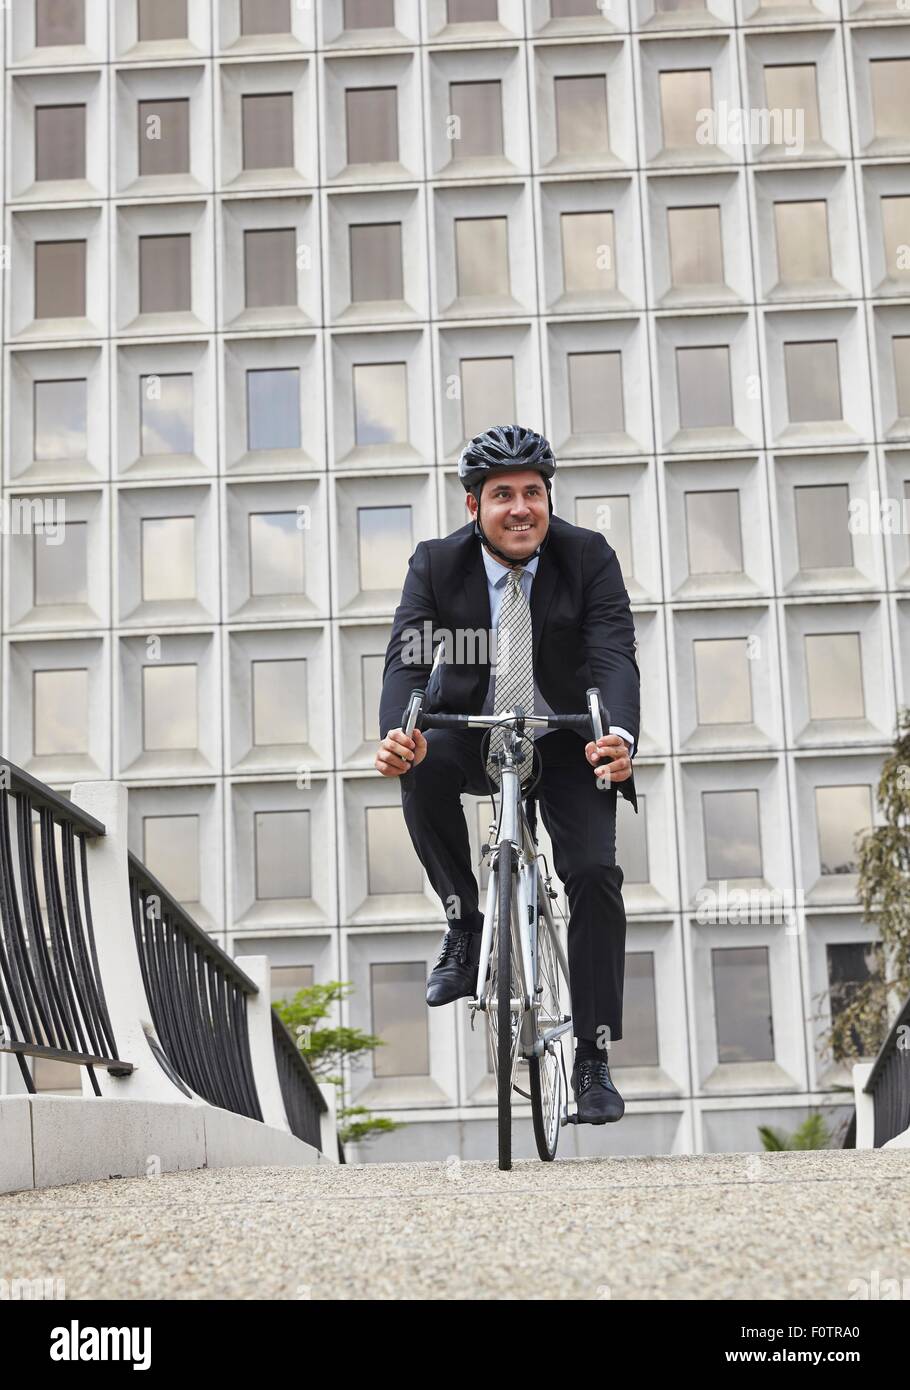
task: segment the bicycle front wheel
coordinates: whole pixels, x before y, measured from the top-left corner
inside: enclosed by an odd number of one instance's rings
[[[511,914],[514,850],[511,843],[506,842],[500,846],[498,861],[497,983],[496,995],[497,1037],[498,1156],[500,1170],[511,1169],[511,1096],[513,1076],[513,1050],[516,1040],[513,1035],[512,998],[512,943]]]

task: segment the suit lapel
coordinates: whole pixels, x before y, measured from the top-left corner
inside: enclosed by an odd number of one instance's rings
[[[537,570],[532,582],[530,605],[532,621],[533,654],[535,673],[538,667],[538,654],[541,634],[555,589],[557,567],[551,554],[549,543],[539,558]]]

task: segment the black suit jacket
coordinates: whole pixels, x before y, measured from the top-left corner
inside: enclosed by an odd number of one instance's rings
[[[585,693],[590,686],[598,686],[612,722],[633,734],[637,751],[639,731],[639,672],[636,660],[634,624],[617,556],[601,532],[575,526],[552,514],[547,543],[539,559],[531,590],[534,673],[541,694],[556,713],[584,713],[587,707]],[[453,647],[434,672],[428,689],[427,712],[480,713],[489,686],[491,610],[481,544],[470,523],[444,538],[421,541],[412,554],[386,655],[380,705],[380,737],[401,726],[411,691],[426,687],[432,664],[432,642],[417,639],[438,629],[454,634]],[[634,776],[616,785],[637,811]],[[476,645],[457,639],[466,629],[485,635]]]

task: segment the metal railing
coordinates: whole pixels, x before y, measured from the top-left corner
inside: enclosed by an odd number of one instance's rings
[[[134,1067],[118,1055],[99,970],[93,928],[86,856],[86,838],[105,835],[105,826],[14,764],[0,759],[0,1013],[2,1017],[1,1051],[15,1053],[28,1094],[37,1089],[24,1057],[47,1058],[85,1066],[96,1096],[102,1094],[92,1067],[101,1065],[114,1075],[129,1075]]]
[[[291,1131],[296,1137],[321,1149],[321,1115],[329,1108],[305,1059],[301,1054],[290,1032],[273,1007],[272,1012],[272,1028],[278,1077],[286,1114]]]
[[[910,997],[908,997],[880,1050],[862,1091],[872,1096],[874,1104],[874,1147],[881,1147],[890,1140],[910,1129],[910,1048],[906,1045],[910,1034]]]

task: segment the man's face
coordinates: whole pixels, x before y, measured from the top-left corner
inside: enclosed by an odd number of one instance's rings
[[[505,473],[484,483],[480,503],[480,521],[490,542],[506,554],[519,560],[531,555],[543,541],[549,526],[549,508],[546,486],[542,475],[533,469]],[[477,516],[477,504],[472,494],[467,495],[467,504],[472,520]]]

